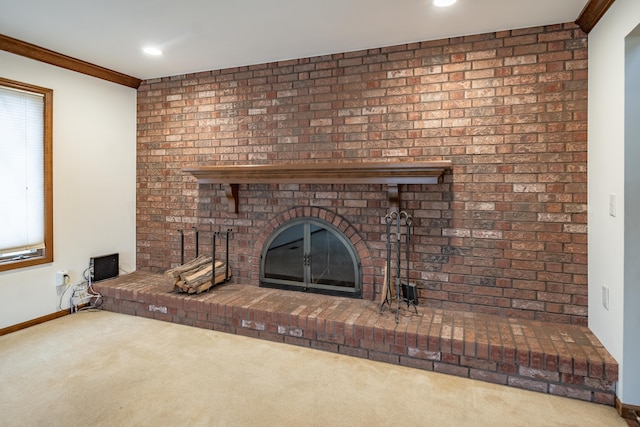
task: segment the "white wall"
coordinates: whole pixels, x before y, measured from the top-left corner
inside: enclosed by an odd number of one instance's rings
[[[0,77],[54,89],[53,119],[54,263],[0,273],[0,328],[13,325],[59,311],[59,290],[55,285],[55,272],[62,269],[69,271],[72,284],[79,283],[91,257],[119,252],[121,269],[135,271],[136,123],[136,90],[4,52],[0,50]],[[70,307],[66,296],[61,308]]]
[[[640,2],[636,0],[617,0],[589,35],[589,144],[588,148],[589,264],[589,327],[620,364],[620,379],[617,392],[620,399],[625,404],[640,405],[640,379],[634,371],[634,366],[640,359],[640,354],[630,352],[638,335],[640,324],[625,308],[625,302],[632,296],[633,288],[638,292],[638,282],[631,286],[630,277],[625,277],[625,262],[639,263],[638,259],[630,260],[625,255],[625,243],[629,237],[626,224],[632,218],[640,215],[638,211],[632,212],[627,204],[627,191],[632,190],[625,183],[625,92],[626,38],[640,23]],[[602,304],[602,286],[609,287],[610,303],[608,311]],[[609,215],[609,197],[615,193],[617,201],[615,217]]]
[[[635,405],[640,406],[640,222],[640,170],[638,166],[640,161],[640,24],[626,40],[625,103],[625,242],[624,250],[625,258],[624,280],[625,284],[624,303],[624,331],[623,360],[625,361],[624,374],[625,379],[635,379],[635,381],[624,381],[624,395],[633,400]]]

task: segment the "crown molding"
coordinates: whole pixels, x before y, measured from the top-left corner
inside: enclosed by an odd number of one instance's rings
[[[595,26],[614,2],[616,0],[590,0],[587,4],[576,21],[574,22],[579,25],[584,32],[588,34]]]
[[[0,34],[0,49],[11,53],[80,73],[115,83],[136,89],[140,86],[142,80],[131,76],[102,67],[61,54],[38,46]]]

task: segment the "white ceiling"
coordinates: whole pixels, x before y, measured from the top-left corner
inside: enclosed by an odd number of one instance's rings
[[[444,9],[433,6],[430,0],[0,0],[0,33],[33,44],[141,79],[169,76],[193,72],[270,62],[458,36],[576,21],[588,0],[459,0],[454,6]],[[151,57],[142,53],[142,46],[155,45],[165,51],[162,57]]]

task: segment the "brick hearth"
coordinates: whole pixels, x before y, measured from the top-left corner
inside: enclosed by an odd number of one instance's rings
[[[381,314],[377,303],[370,301],[261,288],[231,283],[217,286],[206,293],[195,295],[174,293],[160,273],[137,272],[95,284],[95,289],[103,295],[106,310],[312,348],[526,389],[610,405],[614,405],[618,365],[587,327],[511,318],[468,312],[461,312],[418,306],[418,315],[401,307],[399,323],[387,308]]]

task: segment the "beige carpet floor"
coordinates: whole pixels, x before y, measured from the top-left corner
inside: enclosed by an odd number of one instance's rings
[[[627,426],[613,408],[584,402],[325,352],[108,312],[82,312],[0,337],[0,426],[393,426]]]

